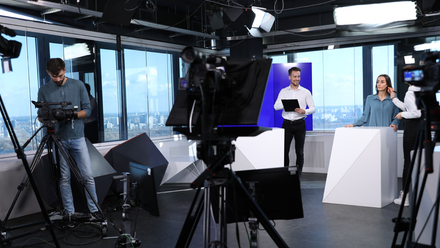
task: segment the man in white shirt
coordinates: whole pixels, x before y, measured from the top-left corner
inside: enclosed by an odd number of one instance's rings
[[[275,110],[283,109],[282,114],[284,121],[282,126],[285,130],[284,160],[284,166],[289,166],[290,163],[289,158],[290,147],[293,138],[295,138],[295,151],[297,159],[296,161],[296,165],[298,169],[298,175],[301,176],[301,174],[304,162],[304,154],[303,150],[304,146],[306,131],[305,119],[307,115],[313,114],[315,111],[315,105],[310,91],[299,84],[301,72],[300,68],[296,67],[293,67],[288,70],[289,75],[290,85],[287,87],[281,90],[274,105]],[[285,111],[281,99],[297,99],[299,104],[299,108],[297,108],[293,111]],[[309,109],[306,109],[307,105]]]

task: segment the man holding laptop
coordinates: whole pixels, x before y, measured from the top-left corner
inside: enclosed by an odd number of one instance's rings
[[[274,105],[275,110],[283,109],[282,114],[284,121],[282,126],[285,130],[284,161],[284,166],[289,166],[290,163],[289,158],[290,147],[293,138],[295,138],[295,151],[297,159],[296,164],[298,171],[298,175],[301,176],[301,174],[304,162],[304,154],[303,150],[304,146],[306,131],[305,119],[307,115],[313,114],[315,111],[315,105],[310,91],[300,85],[300,78],[301,70],[297,67],[293,67],[288,70],[289,75],[290,85],[287,87],[281,90]],[[307,105],[309,109],[306,109]]]

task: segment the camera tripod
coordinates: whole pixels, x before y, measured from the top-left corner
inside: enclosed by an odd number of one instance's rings
[[[405,243],[408,242],[407,247],[435,248],[437,229],[439,213],[440,179],[438,186],[433,209],[434,210],[433,225],[431,237],[431,244],[429,245],[418,243],[418,238],[414,241],[412,240],[419,210],[428,175],[433,173],[433,154],[435,143],[440,139],[440,113],[438,108],[433,111],[430,111],[429,106],[421,99],[423,105],[425,110],[425,120],[420,122],[417,135],[417,142],[415,145],[410,164],[404,184],[402,203],[399,209],[398,217],[394,218],[393,221],[395,224],[394,230],[395,234],[393,239],[392,248],[401,248],[405,247]],[[410,218],[405,218],[402,217],[405,201],[411,186],[411,177],[415,168],[417,170],[412,192],[410,204]],[[425,166],[423,177],[420,180],[423,147],[424,148]],[[396,244],[398,236],[400,232],[403,232],[403,236],[401,244]],[[434,131],[434,136],[431,138],[431,131]],[[417,158],[417,169],[414,165]]]
[[[77,180],[83,187],[85,191],[90,197],[100,213],[104,216],[102,211],[95,199],[93,198],[89,189],[87,188],[86,183],[80,172],[74,159],[70,155],[63,145],[61,141],[60,137],[55,134],[54,123],[45,121],[43,126],[34,133],[32,137],[27,141],[26,146],[30,141],[43,127],[47,127],[47,134],[43,137],[39,146],[29,167],[30,175],[34,171],[38,164],[40,160],[42,154],[47,144],[48,155],[54,166],[53,159],[53,149],[55,150],[55,154],[57,157],[57,163],[59,163],[59,159],[58,155],[59,153],[63,157],[73,174]],[[18,189],[17,193],[9,209],[4,222],[6,223],[21,193],[27,186],[32,177],[27,174],[23,179],[20,185],[17,187]],[[55,171],[56,176],[55,177],[58,181],[60,176],[59,168],[60,167],[56,166]],[[101,226],[105,229],[107,225],[105,219]],[[64,218],[55,217],[51,220],[63,220]],[[57,192],[59,197],[59,191],[57,186]],[[43,213],[47,215],[46,211]],[[82,219],[88,219],[87,217]]]
[[[236,191],[241,198],[243,199],[258,221],[264,228],[278,247],[288,247],[274,227],[243,184],[238,176],[231,170],[224,168],[225,163],[233,161],[233,153],[235,146],[228,141],[224,144],[213,142],[216,146],[217,153],[216,157],[221,159],[209,159],[204,161],[217,161],[209,167],[193,182],[192,187],[197,189],[196,193],[175,247],[189,247],[191,240],[203,211],[203,247],[227,247],[227,225],[226,210],[229,206],[227,202],[228,195],[226,195],[228,182],[234,183]],[[215,191],[218,194],[220,206],[219,207],[219,236],[220,240],[211,241],[211,224],[210,220],[211,212],[212,195]],[[210,146],[211,142],[202,141],[202,146]],[[204,186],[204,194],[199,197],[202,186]],[[193,209],[197,203],[196,210]]]
[[[52,123],[48,122],[45,122],[43,127],[40,128],[32,137],[33,137],[44,127],[47,127],[47,131],[46,135],[42,138],[41,142],[34,156],[34,158],[30,166],[31,171],[34,171],[38,164],[40,160],[42,153],[47,145],[49,159],[52,165],[55,169],[53,174],[55,174],[54,178],[58,181],[60,177],[59,158],[59,153],[63,157],[67,164],[70,169],[77,180],[83,187],[85,191],[90,197],[100,213],[104,216],[102,211],[97,202],[92,196],[91,192],[86,185],[86,182],[83,177],[75,161],[63,145],[59,136],[55,134],[55,130]],[[12,209],[22,190],[27,184],[28,178],[29,177],[25,176],[20,186],[12,206],[10,210]],[[56,162],[53,161],[54,157],[54,153],[56,157]],[[59,197],[59,191],[57,186],[57,192]],[[61,200],[59,204],[61,205]]]
[[[1,113],[9,134],[16,153],[18,159],[21,159],[27,175],[28,180],[27,178],[26,182],[30,182],[44,218],[44,220],[36,223],[29,223],[22,225],[9,227],[5,225],[7,221],[0,221],[0,247],[4,247],[11,244],[13,240],[41,231],[38,229],[31,231],[25,232],[16,236],[11,237],[8,232],[39,224],[45,223],[47,229],[51,234],[54,243],[57,248],[61,247],[60,246],[58,240],[53,229],[53,223],[50,219],[48,215],[42,199],[37,187],[34,179],[32,173],[31,169],[27,161],[26,156],[24,152],[24,148],[20,146],[16,135],[2,99],[0,94],[0,109]],[[22,187],[22,183],[18,188]],[[14,198],[14,205],[16,201]],[[8,215],[9,216],[9,210]]]

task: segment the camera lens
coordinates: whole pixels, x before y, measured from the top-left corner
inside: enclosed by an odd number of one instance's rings
[[[187,59],[192,61],[194,59],[194,55],[193,51],[188,51],[186,55],[186,57]]]
[[[184,62],[192,64],[191,63],[197,62],[202,60],[202,54],[198,51],[192,47],[186,47],[181,53],[181,58],[182,58]]]

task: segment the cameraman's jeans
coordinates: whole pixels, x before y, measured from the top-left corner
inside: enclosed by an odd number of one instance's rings
[[[96,202],[98,202],[96,192],[95,186],[95,182],[93,177],[90,159],[85,138],[78,138],[80,139],[66,140],[61,141],[66,151],[68,151],[75,162],[76,162],[78,170],[79,170],[83,178],[87,188]],[[70,168],[59,151],[61,177],[60,180],[60,191],[64,209],[68,214],[72,214],[75,212],[72,193],[71,186],[71,173]],[[97,207],[86,190],[84,190],[86,195],[87,203],[90,212],[92,213],[98,211]]]

